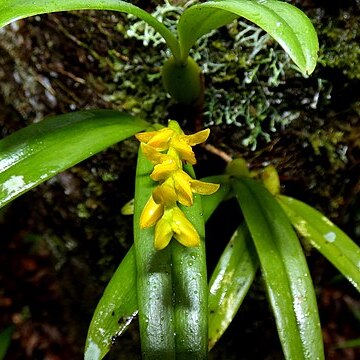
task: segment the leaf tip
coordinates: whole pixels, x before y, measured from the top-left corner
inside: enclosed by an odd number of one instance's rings
[[[87,344],[84,356],[84,360],[101,360],[101,351],[98,345],[91,339],[90,338]]]

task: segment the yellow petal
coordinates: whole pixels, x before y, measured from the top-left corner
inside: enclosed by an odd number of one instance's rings
[[[173,130],[166,128],[161,129],[156,131],[146,132],[139,133],[135,135],[137,139],[141,142],[145,143],[153,147],[158,151],[163,151],[168,149],[168,144],[172,135],[175,134]]]
[[[157,131],[155,135],[147,142],[147,144],[155,148],[159,151],[163,151],[168,149],[169,145],[168,145],[171,138],[174,134],[174,131],[168,128],[164,128],[162,129]]]
[[[200,242],[200,238],[198,233],[195,228],[180,209],[176,207],[173,209],[171,226],[174,233],[173,237],[183,245],[188,247],[192,247],[199,246]]]
[[[163,214],[164,212],[164,208],[163,204],[157,204],[154,200],[152,196],[151,196],[144,207],[144,208],[140,217],[140,228],[145,228],[153,226],[160,218]]]
[[[174,183],[178,201],[182,204],[186,206],[191,206],[193,203],[193,196],[191,187],[190,183],[192,179],[187,173],[182,170],[178,170],[180,171],[175,172],[172,176]]]
[[[156,203],[170,205],[175,204],[177,200],[177,194],[175,190],[174,185],[172,178],[170,178],[167,180],[162,184],[155,188],[152,195]]]
[[[135,137],[141,142],[147,143],[157,132],[158,131],[154,131],[150,132],[151,131],[147,132],[143,132],[135,134]]]
[[[152,163],[156,164],[160,163],[166,159],[166,155],[162,154],[159,152],[154,148],[144,143],[141,143],[140,146],[141,150],[145,157],[151,161]]]
[[[191,146],[185,141],[185,136],[177,135],[172,138],[170,142],[170,147],[172,147],[177,151],[181,158],[181,159],[186,161],[190,163],[191,164],[196,164],[195,154],[192,150]]]
[[[204,182],[197,180],[192,179],[191,182],[191,188],[194,193],[197,193],[203,195],[209,195],[214,193],[219,189],[220,185],[218,184]]]
[[[166,247],[169,243],[173,235],[172,227],[171,226],[168,220],[164,217],[157,222],[155,229],[155,231],[154,246],[156,250],[161,250]]]
[[[194,134],[188,135],[186,137],[187,143],[191,146],[193,146],[202,143],[206,141],[210,133],[210,129],[205,129]]]
[[[177,161],[178,167],[182,168],[182,162],[176,149],[171,146],[170,146],[168,151],[166,152],[166,156],[170,156],[173,159]]]
[[[159,181],[167,179],[173,172],[179,169],[178,163],[177,163],[176,159],[171,158],[173,157],[168,156],[167,159],[159,164],[155,165],[154,169],[151,175],[149,176],[155,181]]]

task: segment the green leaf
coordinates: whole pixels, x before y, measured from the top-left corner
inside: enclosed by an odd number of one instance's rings
[[[201,36],[221,26],[231,22],[238,17],[243,17],[259,26],[275,39],[283,48],[294,62],[304,74],[311,74],[315,68],[317,60],[317,54],[319,47],[316,32],[312,24],[306,15],[302,11],[287,3],[275,0],[222,0],[220,1],[210,1],[190,7],[184,11],[179,21],[178,29],[181,54],[183,60],[187,58],[190,49]]]
[[[88,332],[86,342],[84,360],[99,360],[103,358],[110,349],[115,338],[122,335],[137,314],[136,281],[136,268],[134,251],[130,250],[124,258],[109,282],[95,310]]]
[[[320,325],[314,289],[304,255],[298,239],[286,215],[276,200],[260,183],[248,178],[242,178],[234,181],[234,190],[247,224],[257,252],[270,303],[274,314],[280,339],[286,359],[324,359]]]
[[[360,338],[355,338],[357,339],[353,339],[346,341],[342,342],[338,344],[337,344],[335,348],[338,349],[356,348],[360,348]]]
[[[248,230],[245,224],[242,224],[235,232],[221,256],[211,277],[209,285],[210,290],[208,302],[209,312],[209,349],[211,349],[219,339],[232,321],[245,297],[252,283],[259,265],[257,255]]]
[[[194,196],[194,204],[190,207],[184,207],[182,210],[197,230],[202,240],[199,248],[187,248],[179,244],[173,239],[165,249],[156,252],[154,245],[154,227],[150,228],[140,229],[140,219],[141,213],[154,188],[157,184],[152,181],[150,176],[153,166],[139,151],[136,179],[135,193],[134,238],[137,269],[137,293],[139,312],[140,335],[143,359],[158,359],[163,357],[170,359],[205,359],[207,352],[207,289],[205,251],[203,238],[204,232],[204,218],[202,212],[200,196]]]
[[[200,196],[195,194],[193,206],[187,208],[183,206],[182,210],[192,223],[200,235],[201,239],[200,247],[192,248],[185,247],[173,240],[171,245],[172,249],[173,269],[173,278],[175,313],[176,353],[176,359],[197,359],[199,360],[207,358],[208,339],[208,306],[207,302],[208,296],[208,289],[206,263],[204,235],[204,220],[201,214],[202,210]]]
[[[189,207],[181,206],[182,211],[195,228],[200,236],[200,246],[192,248],[186,247],[173,240],[171,244],[172,248],[172,270],[175,308],[176,359],[188,359],[201,360],[207,358],[208,344],[208,290],[205,245],[205,225],[200,195],[194,193],[194,201],[193,205]],[[196,177],[191,166],[187,166],[185,170],[194,178]]]
[[[138,309],[136,296],[137,292],[135,253],[134,246],[132,246],[114,274],[98,304],[94,313],[88,332],[85,349],[86,349],[85,360],[101,360],[110,349],[114,337],[119,336],[126,330]],[[202,197],[204,219],[207,220],[220,203],[227,195],[230,189],[226,176],[214,176],[206,178],[200,180],[204,181],[218,183],[222,184],[220,188],[216,193]],[[94,351],[87,350],[88,348],[96,350]],[[124,320],[119,323],[119,318]]]
[[[176,349],[175,346],[175,320],[173,298],[172,261],[171,247],[167,246],[164,250],[158,251],[154,249],[154,227],[142,229],[140,229],[140,216],[145,205],[157,184],[150,177],[153,167],[150,161],[145,158],[139,149],[135,183],[134,214],[134,237],[135,253],[137,269],[137,278],[136,282],[139,318],[142,359],[155,359],[163,357],[167,359],[175,358]]]
[[[11,343],[11,341],[12,335],[15,329],[14,326],[8,326],[8,327],[0,331],[0,360],[4,360],[8,349]]]
[[[0,208],[25,192],[66,169],[115,143],[125,139],[146,128],[148,123],[124,113],[110,110],[90,110],[49,117],[38,123],[29,126],[20,130],[0,141]]]
[[[301,236],[306,240],[332,263],[350,282],[360,292],[360,247],[355,243],[341,230],[336,226],[326,217],[321,213],[312,207],[298,200],[285,196],[278,196],[277,198],[293,225]]]
[[[162,35],[173,54],[177,59],[180,56],[178,43],[176,38],[171,31],[150,14],[138,7],[128,2],[117,0],[56,0],[0,0],[0,28],[16,20],[40,14],[63,11],[82,10],[109,10],[128,13],[137,17],[144,21],[154,28],[158,33]]]

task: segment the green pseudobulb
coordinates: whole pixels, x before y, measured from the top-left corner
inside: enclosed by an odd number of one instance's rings
[[[166,90],[177,102],[189,105],[194,104],[201,99],[203,92],[202,75],[201,70],[195,61],[189,56],[185,64],[178,62],[174,57],[170,57],[164,64],[162,71],[162,77],[164,86]]]

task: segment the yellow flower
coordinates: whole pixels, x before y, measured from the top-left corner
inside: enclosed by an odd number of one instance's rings
[[[193,193],[205,195],[215,193],[220,185],[195,180],[183,170],[183,160],[195,165],[196,161],[192,146],[204,142],[209,134],[209,129],[200,131],[192,135],[185,135],[176,121],[169,121],[169,127],[156,131],[140,133],[135,136],[141,143],[141,149],[144,155],[154,164],[154,168],[150,176],[152,180],[159,182],[144,208],[140,218],[140,228],[151,227],[156,223],[154,245],[157,250],[165,248],[173,237],[182,244],[189,247],[197,246],[201,243],[199,235],[194,227],[177,205],[177,201],[185,206],[191,206],[193,202]]]
[[[141,150],[145,157],[149,159],[153,164],[156,164],[161,163],[167,160],[168,156],[167,154],[163,154],[155,149],[154,147],[150,146],[145,143],[141,142],[140,146]]]
[[[172,237],[173,237],[183,245],[188,247],[192,247],[199,246],[200,242],[200,238],[199,235],[194,227],[184,214],[177,206],[166,210],[163,216],[157,223],[155,229],[155,238],[154,243],[155,249],[160,250],[166,247],[169,243]]]
[[[172,177],[171,177],[166,180],[160,185],[155,188],[152,194],[152,196],[155,202],[159,204],[161,203],[169,207],[174,206],[178,200],[178,197],[175,189],[174,182]]]
[[[161,203],[156,203],[153,198],[152,196],[151,196],[144,207],[144,208],[140,217],[140,227],[143,228],[151,227],[152,226],[160,219],[164,212],[164,205]]]
[[[155,202],[171,203],[177,201],[186,206],[191,206],[193,203],[193,193],[198,193],[204,195],[212,194],[218,190],[219,186],[218,184],[207,183],[192,179],[186,172],[182,170],[182,163],[176,157],[176,151],[170,147],[168,154],[161,154],[149,145],[142,143],[141,148],[147,158],[148,158],[155,164],[154,169],[150,176],[155,181],[161,182],[160,186],[156,188],[153,194]]]
[[[209,135],[210,131],[208,128],[191,135],[185,135],[181,129],[175,121],[169,121],[169,128],[164,128],[156,131],[139,133],[135,135],[140,142],[148,145],[158,152],[166,151],[172,148],[177,152],[180,159],[188,162],[195,165],[196,161],[195,156],[192,150],[192,146],[205,142]],[[154,153],[148,154],[153,158],[149,160],[154,161]]]
[[[187,206],[191,206],[193,203],[193,194],[191,186],[191,181],[193,180],[187,173],[182,170],[179,170],[172,175],[172,177],[176,194],[177,194],[178,200],[181,204]]]
[[[173,235],[175,239],[183,245],[187,247],[195,247],[200,245],[200,238],[198,233],[195,228],[182,211],[176,206],[173,210],[172,229],[174,233]]]
[[[162,217],[156,224],[155,229],[154,246],[156,250],[161,250],[165,248],[169,243],[172,238],[173,234],[173,229],[172,231],[171,223],[164,217]]]
[[[175,134],[173,130],[169,128],[164,128],[159,130],[150,132],[145,132],[136,134],[135,137],[141,142],[153,147],[154,148],[158,151],[164,151],[168,149],[169,148],[168,144],[172,136]]]
[[[154,170],[150,176],[154,181],[162,181],[166,179],[170,176],[175,172],[181,169],[182,169],[182,162],[176,156],[176,154],[172,155],[170,155],[172,151],[171,152],[171,148],[168,152],[169,154],[164,155],[164,156],[161,161],[154,166]]]
[[[181,159],[188,162],[193,165],[196,164],[196,159],[193,151],[192,150],[192,146],[205,142],[209,135],[210,131],[209,129],[206,129],[191,135],[176,135],[171,138],[169,145],[170,146],[177,151]]]
[[[174,201],[179,201],[182,205],[189,206],[193,205],[193,193],[197,193],[203,195],[209,195],[215,192],[219,189],[219,184],[208,183],[193,179],[183,170],[179,169],[171,173],[165,181],[159,186],[154,190],[153,195],[155,201],[159,203],[161,202],[165,203]]]

